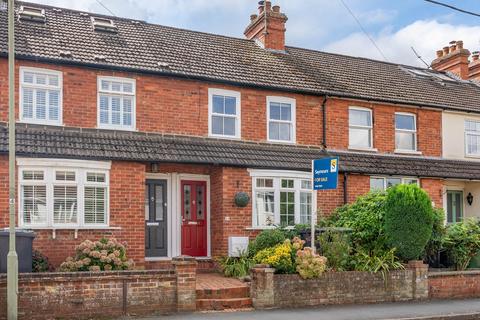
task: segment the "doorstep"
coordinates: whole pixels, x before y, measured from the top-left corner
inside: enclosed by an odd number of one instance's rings
[[[197,311],[212,311],[235,310],[243,310],[252,308],[252,300],[250,297],[250,288],[249,283],[246,283],[234,278],[228,278],[218,273],[210,273],[206,274],[198,274],[196,284]]]

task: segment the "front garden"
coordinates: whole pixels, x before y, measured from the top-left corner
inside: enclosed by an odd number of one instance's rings
[[[263,231],[249,244],[248,252],[244,252],[238,257],[225,257],[218,261],[225,275],[233,277],[247,277],[252,267],[257,264],[269,265],[279,274],[298,274],[302,279],[318,278],[329,272],[356,271],[364,271],[381,274],[384,279],[390,271],[404,269],[409,260],[422,260],[432,267],[447,270],[465,270],[480,252],[480,224],[475,219],[445,226],[443,210],[434,208],[428,194],[416,185],[400,185],[383,192],[373,192],[359,198],[353,203],[337,209],[330,217],[319,216],[315,241],[316,252],[304,244],[310,234],[310,226],[300,225],[293,228],[280,227]]]

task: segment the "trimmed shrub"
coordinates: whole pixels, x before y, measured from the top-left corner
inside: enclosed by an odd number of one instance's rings
[[[457,270],[465,270],[468,266],[472,258],[477,255],[480,249],[480,227],[478,221],[470,218],[469,220],[448,226],[446,236],[444,240],[444,246],[446,249],[449,257],[454,264]]]
[[[422,256],[426,246],[432,235],[434,215],[431,200],[426,192],[416,185],[398,185],[388,190],[385,208],[385,234],[387,242],[390,248],[396,248],[396,252],[399,258],[404,261],[415,260]]]
[[[76,253],[74,257],[69,257],[60,265],[60,271],[72,272],[77,271],[99,271],[122,270],[130,269],[133,265],[133,261],[127,260],[125,246],[113,238],[109,239],[103,238],[98,241],[93,242],[89,240],[86,240],[76,247]]]
[[[352,243],[355,248],[361,248],[370,251],[376,249],[385,247],[384,220],[386,196],[385,192],[372,192],[364,196],[359,197],[354,203],[346,205],[337,209],[329,220],[332,225],[336,227],[342,227],[352,229],[351,237]]]
[[[264,230],[260,232],[254,240],[249,243],[248,249],[248,253],[251,257],[255,256],[258,252],[267,248],[273,247],[284,242],[286,238],[285,234],[282,230],[278,229],[270,229],[268,230]]]

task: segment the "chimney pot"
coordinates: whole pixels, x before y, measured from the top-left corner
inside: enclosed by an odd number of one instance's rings
[[[443,50],[437,50],[436,52],[437,58],[439,58],[443,56]]]
[[[278,13],[280,12],[280,6],[276,5],[272,7],[273,11],[273,12]]]
[[[450,45],[449,49],[450,53],[454,53],[452,52],[456,51],[456,46],[457,45],[453,44],[451,45]]]
[[[472,51],[472,57],[473,61],[477,61],[479,59],[480,53],[478,51],[474,51],[473,53]]]
[[[456,46],[458,50],[464,49],[463,48],[463,42],[464,41],[460,40],[456,42]]]
[[[445,55],[449,54],[449,48],[450,47],[447,46],[443,47],[444,56]]]
[[[266,8],[267,12],[271,11],[271,1],[269,1],[267,0],[266,3]]]

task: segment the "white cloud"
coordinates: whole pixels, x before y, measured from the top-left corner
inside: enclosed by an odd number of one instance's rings
[[[467,26],[463,25],[453,25],[446,23],[440,23],[435,20],[419,20],[394,32],[390,30],[384,30],[377,35],[373,36],[375,41],[389,61],[393,62],[421,66],[425,66],[415,56],[411,49],[412,45],[428,64],[434,59],[436,50],[440,49],[452,40],[464,40],[464,47],[474,51],[480,47],[480,27]],[[341,53],[349,55],[365,57],[383,60],[381,56],[373,45],[363,33],[354,33],[344,38],[333,42],[326,46],[324,50],[331,52]]]

